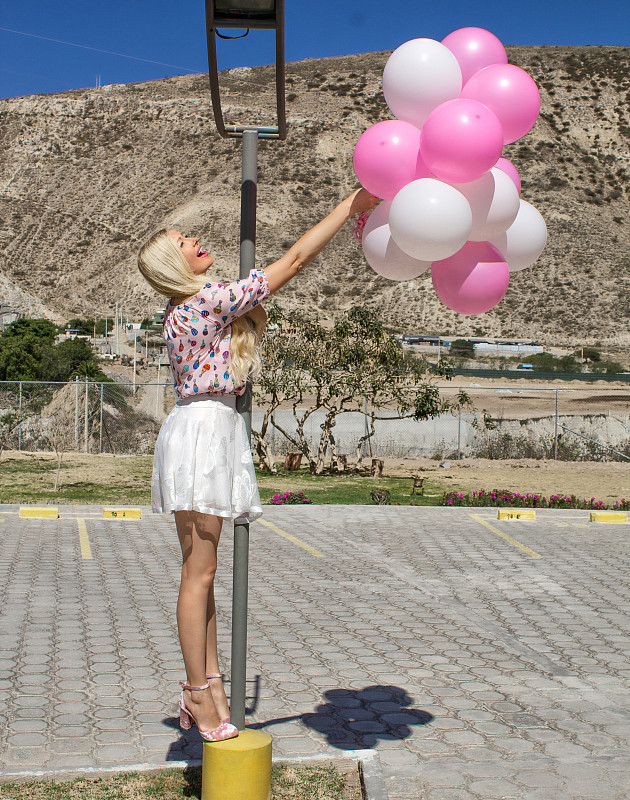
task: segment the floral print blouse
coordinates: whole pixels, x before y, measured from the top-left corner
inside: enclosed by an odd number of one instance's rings
[[[231,356],[230,352],[231,324],[235,319],[249,311],[269,296],[270,292],[264,270],[252,269],[248,277],[228,284],[208,283],[195,295],[179,305],[174,305],[169,301],[165,311],[163,330],[163,336],[166,341],[174,380],[174,389],[179,399],[205,393],[243,395],[247,382],[235,385],[231,375]]]

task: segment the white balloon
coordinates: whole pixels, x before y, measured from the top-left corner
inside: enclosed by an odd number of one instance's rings
[[[398,192],[391,204],[389,215],[389,224],[392,238],[399,247],[410,256],[419,260],[431,262],[449,257],[459,250],[468,239],[472,224],[472,213],[468,201],[461,192],[448,184],[432,178],[424,178],[409,183]]]
[[[534,206],[521,199],[518,213],[513,223],[506,232],[490,242],[499,250],[506,260],[510,272],[516,272],[531,266],[538,258],[544,249],[547,239],[547,229],[544,219]]]
[[[473,220],[469,240],[482,242],[491,240],[503,233],[511,226],[515,219],[519,210],[519,195],[514,183],[506,173],[496,167],[478,179],[464,184],[451,184],[466,197],[471,207]]]
[[[362,242],[364,255],[372,268],[379,274],[387,279],[396,281],[413,279],[426,271],[430,266],[430,262],[420,261],[411,257],[401,250],[391,236],[388,220],[391,203],[383,202],[372,211],[364,228]]]
[[[426,38],[418,38],[406,42],[395,50],[386,63],[383,74],[383,92],[388,106],[397,118],[421,128],[430,113],[439,105],[446,101],[459,97],[462,87],[462,73],[456,58],[446,46],[435,40]]]

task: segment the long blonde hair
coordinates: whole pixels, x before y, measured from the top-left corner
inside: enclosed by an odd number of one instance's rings
[[[195,275],[167,229],[162,229],[155,234],[143,245],[138,255],[138,268],[151,287],[177,305],[198,292],[209,282],[206,275]],[[252,325],[244,315],[234,321],[231,326],[232,333],[230,342],[231,370],[234,384],[238,386],[249,376],[255,378],[260,372],[261,364],[257,338]]]

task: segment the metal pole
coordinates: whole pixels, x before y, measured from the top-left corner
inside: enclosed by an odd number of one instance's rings
[[[161,362],[162,361],[158,360],[157,384],[156,385],[156,404],[155,415],[158,420],[159,418],[159,410],[160,388],[160,376]],[[160,355],[159,359],[162,357]]]
[[[555,393],[555,422],[554,445],[554,460],[557,460],[557,454],[558,432],[558,391],[556,388]]]
[[[99,453],[102,453],[103,431],[103,390],[105,384],[101,383],[100,390],[100,422],[99,426],[100,430],[99,435]]]
[[[75,377],[75,451],[78,452],[79,450],[79,378],[77,374]]]
[[[23,399],[22,390],[23,386],[20,380],[19,387],[19,413],[18,436],[18,450],[21,451],[21,447],[22,431],[21,427],[22,421],[22,413]]]
[[[246,667],[247,647],[248,562],[249,548],[249,522],[234,521],[233,586],[231,665],[231,698],[230,703],[231,721],[240,731],[245,727]],[[244,130],[242,140],[241,226],[240,235],[240,278],[246,277],[255,265],[257,174],[258,134],[256,130]],[[237,398],[236,407],[246,423],[248,436],[251,436],[251,419],[252,399],[251,384],[248,383],[245,394]]]
[[[86,374],[85,381],[85,410],[84,429],[85,451],[87,454],[89,451],[89,420],[88,416],[89,398],[89,380]]]
[[[133,364],[133,394],[136,395],[136,375],[137,343],[137,331],[134,330],[134,341]]]
[[[461,402],[458,407],[458,460],[461,460]]]
[[[118,321],[119,323],[118,314],[118,303],[116,303],[116,308],[115,331],[115,342],[116,352],[117,356],[120,352],[119,345],[119,334]]]

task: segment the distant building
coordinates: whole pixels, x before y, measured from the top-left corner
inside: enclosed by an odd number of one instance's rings
[[[426,345],[438,347],[450,347],[451,342],[436,336],[412,335],[406,334],[402,336],[402,343],[411,345],[413,344],[422,345]]]
[[[161,328],[164,322],[164,318],[165,314],[164,309],[155,310],[151,318],[150,325],[151,328]]]
[[[452,336],[444,337],[409,334],[404,334],[402,338],[402,344],[449,348],[454,341],[464,341],[472,344],[475,353],[484,354],[495,354],[501,356],[507,356],[520,353],[529,355],[544,352],[544,348],[531,340],[503,339]]]

